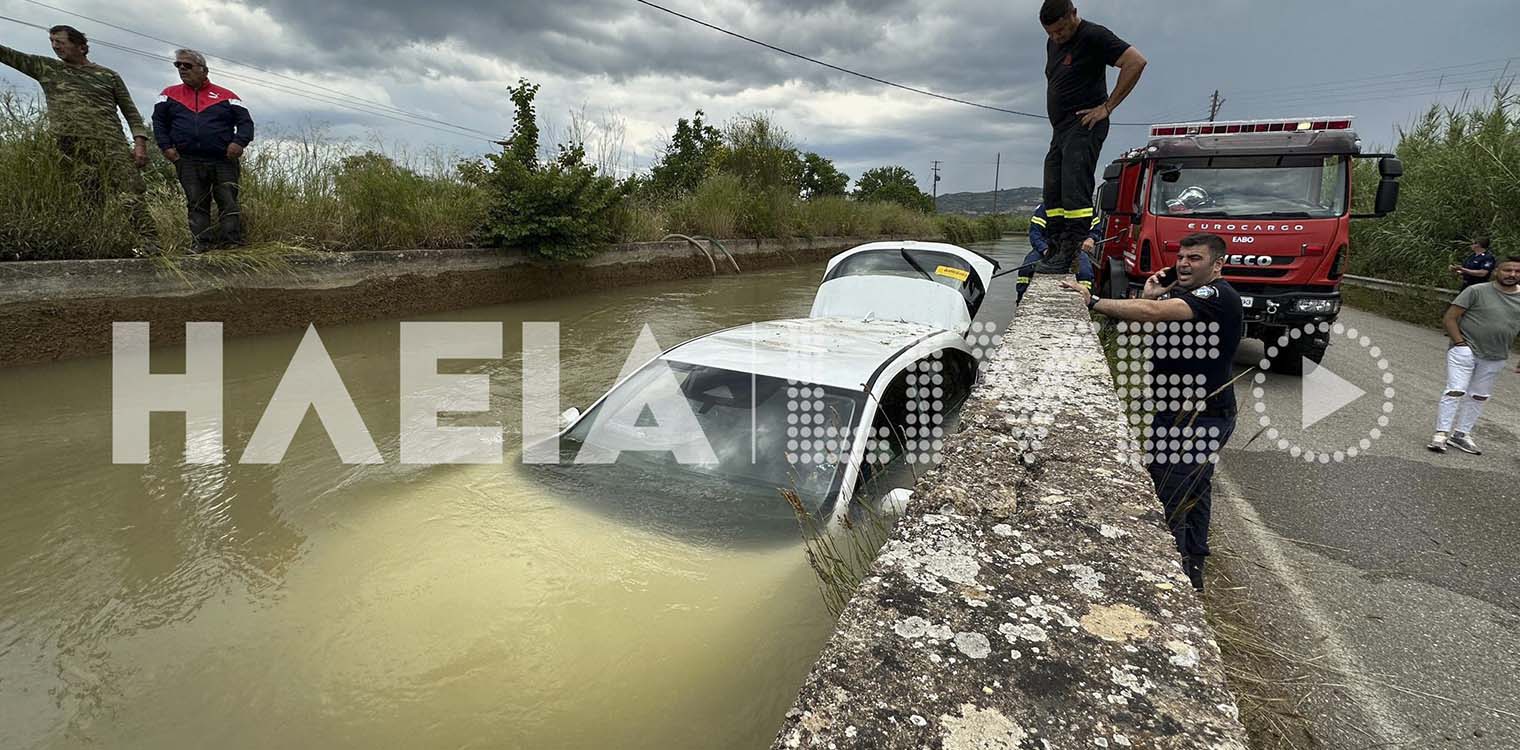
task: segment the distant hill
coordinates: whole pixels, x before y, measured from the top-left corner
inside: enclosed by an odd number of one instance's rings
[[[993,190],[982,192],[963,192],[943,194],[938,197],[938,208],[940,212],[975,216],[990,214],[993,210]],[[997,212],[1001,214],[1013,213],[1018,214],[1030,214],[1042,199],[1042,187],[1019,187],[999,190],[997,197]]]

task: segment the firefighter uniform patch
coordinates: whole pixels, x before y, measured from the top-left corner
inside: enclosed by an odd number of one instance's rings
[[[1193,290],[1192,294],[1201,299],[1210,299],[1217,295],[1217,291],[1211,286],[1205,285]]]

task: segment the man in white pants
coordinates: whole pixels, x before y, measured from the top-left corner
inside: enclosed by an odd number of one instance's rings
[[[1503,370],[1511,346],[1520,331],[1520,256],[1509,256],[1499,263],[1492,281],[1469,286],[1457,296],[1443,318],[1444,327],[1451,341],[1447,354],[1447,384],[1439,406],[1436,432],[1428,447],[1432,451],[1445,452],[1448,444],[1473,455],[1482,453],[1469,435],[1489,397],[1496,377]]]

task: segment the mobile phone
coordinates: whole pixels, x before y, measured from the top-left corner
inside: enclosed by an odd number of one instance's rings
[[[1163,286],[1169,286],[1176,282],[1177,278],[1175,267],[1169,267],[1164,269],[1160,273],[1159,283]]]

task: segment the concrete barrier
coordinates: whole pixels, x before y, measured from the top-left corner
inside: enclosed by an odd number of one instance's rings
[[[919,481],[914,498],[844,613],[779,733],[774,748],[1029,748],[1202,748],[1244,750],[1245,735],[1199,601],[1183,576],[1150,479],[1139,465],[1098,339],[1076,296],[1058,288],[1055,278],[1040,275],[984,371],[984,378],[962,415],[961,431],[946,440],[944,463]]]
[[[224,335],[230,337],[420,314],[595,291],[613,287],[734,272],[727,258],[713,248],[714,260],[684,241],[620,245],[584,260],[550,263],[523,252],[486,249],[332,252],[288,256],[268,267],[228,261],[230,256],[190,257],[172,263],[153,259],[0,262],[0,352],[0,367],[109,353],[112,321],[148,321],[155,346],[182,344],[185,321],[222,321]],[[744,271],[822,260],[842,249],[878,238],[802,238],[790,240],[724,240],[724,245]]]

